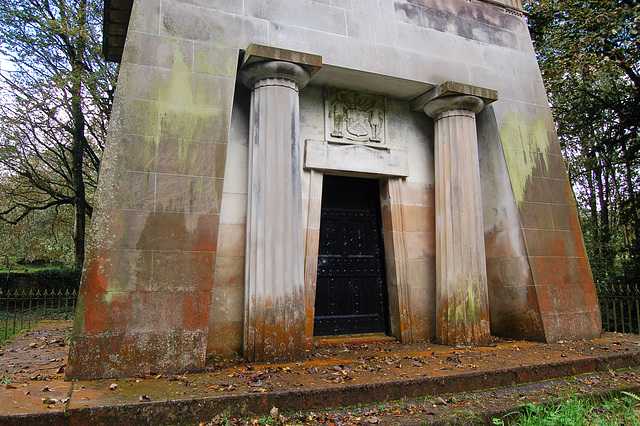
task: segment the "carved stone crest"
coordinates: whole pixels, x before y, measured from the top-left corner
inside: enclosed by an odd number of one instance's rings
[[[325,91],[325,138],[329,141],[348,143],[353,142],[385,144],[386,108],[386,100],[384,96],[337,89],[328,87]]]

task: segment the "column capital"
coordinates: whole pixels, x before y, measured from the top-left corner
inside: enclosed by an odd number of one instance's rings
[[[465,95],[461,95],[459,96],[448,96],[432,100],[424,105],[423,110],[428,116],[434,119],[439,119],[443,113],[453,110],[464,110],[474,114],[474,115],[480,112],[484,108],[485,104],[481,98],[475,96]]]
[[[468,84],[450,81],[446,81],[414,99],[411,103],[411,107],[412,111],[424,111],[428,115],[432,116],[426,109],[427,104],[439,99],[466,97],[466,96],[478,98],[482,101],[482,105],[485,106],[497,100],[498,100],[498,93],[496,90],[475,86]],[[473,101],[466,101],[460,100],[452,102],[459,102],[473,105]],[[461,106],[459,109],[464,109],[473,110],[472,107],[465,108]],[[446,103],[446,101],[441,102]]]
[[[251,63],[243,68],[240,73],[240,78],[243,84],[253,90],[255,83],[270,78],[283,79],[296,83],[298,89],[305,87],[310,78],[310,74],[302,66],[289,62],[274,60]]]

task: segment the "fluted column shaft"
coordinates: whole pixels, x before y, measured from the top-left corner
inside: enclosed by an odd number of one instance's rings
[[[250,121],[249,165],[245,275],[245,318],[244,349],[246,358],[258,361],[292,360],[301,358],[305,350],[304,256],[303,243],[301,167],[299,136],[299,104],[298,91],[309,81],[309,74],[300,65],[279,61],[265,61],[249,65],[241,73],[242,82],[252,89]]]
[[[490,336],[488,294],[479,166],[475,115],[485,106],[481,98],[464,96],[449,96],[433,100],[424,107],[425,112],[435,120],[435,161],[436,253],[436,332],[439,343],[448,345],[467,344],[479,345],[488,343]]]

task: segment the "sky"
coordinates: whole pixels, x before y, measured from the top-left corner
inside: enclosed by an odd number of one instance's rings
[[[4,56],[0,54],[0,72],[9,71],[13,70],[14,68],[13,64],[7,60],[6,60]]]

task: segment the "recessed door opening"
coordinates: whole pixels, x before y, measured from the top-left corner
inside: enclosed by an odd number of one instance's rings
[[[378,181],[373,179],[352,178],[325,175],[323,184],[314,325],[314,335],[320,336],[346,334],[379,333],[389,331],[387,292],[381,217],[380,212],[380,193]]]

